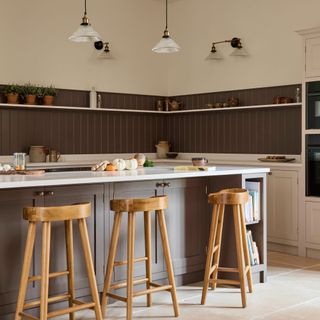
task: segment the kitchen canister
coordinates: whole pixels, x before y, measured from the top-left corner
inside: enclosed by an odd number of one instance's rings
[[[158,158],[162,159],[167,157],[167,153],[169,152],[170,146],[168,142],[169,141],[159,141],[157,145],[155,145],[157,152],[157,158]]]

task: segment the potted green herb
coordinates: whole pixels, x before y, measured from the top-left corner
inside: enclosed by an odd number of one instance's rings
[[[16,84],[9,84],[4,87],[3,92],[7,98],[7,103],[12,104],[18,104],[19,102],[19,95],[21,92],[21,86],[20,86]]]
[[[36,103],[36,99],[38,94],[39,88],[35,85],[34,85],[29,82],[22,87],[22,93],[24,97],[25,101],[25,104],[35,105]]]
[[[46,105],[53,105],[54,99],[57,93],[55,87],[52,85],[51,85],[44,88],[43,89],[42,96],[43,94],[43,104]]]

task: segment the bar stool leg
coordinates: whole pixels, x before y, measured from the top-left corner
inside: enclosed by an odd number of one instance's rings
[[[210,275],[210,270],[211,270],[214,253],[214,249],[216,241],[217,223],[219,212],[218,206],[216,204],[213,208],[210,230],[208,246],[206,263],[204,279],[202,293],[201,304],[204,305],[206,301],[207,293],[209,285]]]
[[[102,298],[101,305],[103,317],[105,316],[107,306],[108,298],[107,294],[110,288],[112,279],[112,274],[114,262],[116,254],[117,247],[120,231],[121,222],[122,216],[122,212],[116,212],[114,216],[114,222],[113,226],[110,246],[109,250],[108,259],[105,276],[103,293],[102,294]]]
[[[242,239],[244,250],[244,254],[246,270],[247,279],[248,283],[249,291],[251,294],[253,291],[253,283],[251,269],[251,264],[249,255],[248,244],[246,236],[246,227],[245,223],[244,210],[243,205],[240,205],[241,224],[242,234]]]
[[[90,285],[93,302],[95,303],[94,309],[96,317],[97,320],[102,320],[102,316],[99,298],[97,287],[94,270],[89,240],[87,227],[86,222],[84,218],[78,220],[80,234],[84,255],[89,281],[89,285]]]
[[[146,284],[146,288],[149,289],[151,288],[150,283],[151,281],[152,283],[152,263],[151,242],[151,221],[150,212],[146,211],[145,213],[144,211],[144,223],[145,243],[145,256],[147,257],[146,264],[146,276],[148,280]],[[152,296],[149,292],[149,294],[147,294],[147,306],[150,307],[152,306]]]
[[[27,238],[25,249],[23,264],[20,282],[19,293],[17,303],[15,318],[15,320],[21,320],[22,318],[20,314],[23,310],[27,287],[30,269],[33,253],[34,244],[35,240],[36,228],[36,223],[34,222],[29,222]]]
[[[129,212],[128,215],[128,230],[127,235],[128,233],[127,250],[127,304],[127,320],[131,320],[132,318],[132,311],[133,291],[133,287],[134,265],[134,251],[135,229],[135,213],[133,212]]]
[[[239,275],[241,293],[242,303],[242,308],[246,307],[246,300],[245,279],[245,275],[244,258],[243,245],[242,240],[240,220],[240,206],[238,205],[234,205],[233,208],[233,214],[235,231],[236,245],[237,256]]]
[[[159,227],[162,239],[163,248],[166,265],[168,275],[169,283],[172,287],[170,291],[171,291],[172,300],[173,304],[175,317],[179,317],[179,308],[177,300],[175,282],[173,269],[170,251],[168,238],[166,224],[165,219],[164,210],[163,210],[156,211],[157,216],[158,214]]]
[[[70,295],[69,302],[69,307],[73,307],[73,300],[75,299],[74,282],[74,256],[73,247],[74,249],[73,240],[73,224],[72,220],[69,220],[65,221],[65,231],[66,247],[67,265],[67,269],[69,273],[68,276],[68,294]],[[74,320],[75,319],[74,314],[74,312],[73,312],[69,314],[69,318],[70,320]]]
[[[49,279],[49,272],[50,254],[51,222],[42,222],[42,245],[41,268],[41,278],[40,301],[40,320],[47,320],[48,308],[48,301]]]
[[[213,290],[217,288],[218,271],[220,259],[221,246],[222,238],[223,227],[224,221],[225,205],[218,205],[219,209],[218,210],[218,221],[217,232],[215,242],[217,246],[218,246],[213,258],[213,264],[217,266],[215,270],[214,269],[212,277],[213,281],[211,286]]]

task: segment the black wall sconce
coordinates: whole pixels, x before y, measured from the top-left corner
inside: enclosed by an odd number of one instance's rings
[[[243,48],[241,41],[241,39],[236,37],[234,37],[230,40],[226,40],[214,42],[212,43],[212,47],[209,56],[208,55],[207,59],[214,59],[216,60],[223,59],[223,57],[216,49],[216,45],[218,45],[224,43],[230,43],[231,47],[234,48],[230,55],[235,56],[246,56],[248,55],[247,51]]]

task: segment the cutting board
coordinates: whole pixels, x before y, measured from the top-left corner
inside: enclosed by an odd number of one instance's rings
[[[216,169],[216,167],[214,166],[176,166],[175,168],[174,166],[174,171],[215,171]]]
[[[19,171],[11,170],[13,171],[3,172],[5,171],[0,171],[0,175],[41,175],[45,173],[45,171],[43,170],[27,170]]]

